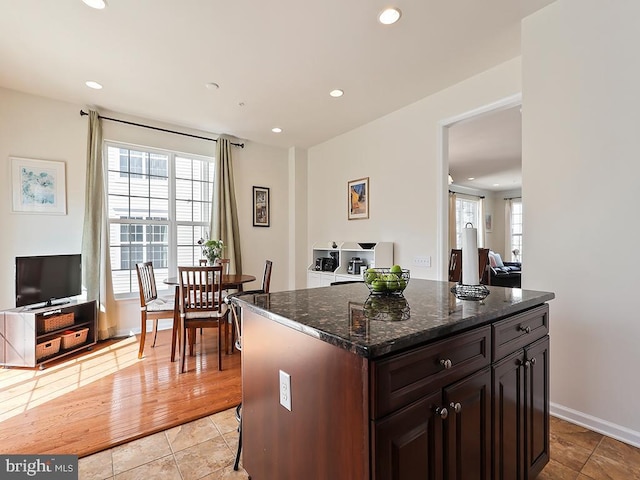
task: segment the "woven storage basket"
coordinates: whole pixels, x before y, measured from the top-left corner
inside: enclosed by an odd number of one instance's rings
[[[74,312],[69,312],[71,313],[66,313],[57,315],[53,315],[46,317],[42,317],[42,325],[41,332],[46,333],[68,327],[74,324]]]
[[[60,337],[56,337],[47,341],[36,345],[36,359],[37,361],[45,357],[57,354],[60,349],[61,339]]]
[[[88,334],[88,328],[84,328],[79,330],[73,330],[65,331],[61,336],[61,349],[66,350],[73,348],[86,342]]]

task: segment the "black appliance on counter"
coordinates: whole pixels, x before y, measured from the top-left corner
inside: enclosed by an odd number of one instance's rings
[[[333,272],[337,266],[336,261],[333,257],[317,257],[315,263],[315,271],[324,271]]]
[[[361,273],[361,268],[366,267],[366,262],[360,258],[358,257],[353,257],[349,262],[348,264],[347,273],[351,274],[358,275]]]

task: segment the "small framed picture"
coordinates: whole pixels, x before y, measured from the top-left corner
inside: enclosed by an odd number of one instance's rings
[[[485,231],[487,232],[491,232],[492,230],[492,215],[491,213],[487,213],[486,215],[485,213]]]
[[[268,187],[253,186],[253,226],[264,227],[270,227],[270,192]]]
[[[369,218],[369,198],[370,194],[369,189],[369,177],[348,181],[348,190],[347,194],[348,198],[348,220],[361,219],[365,219]]]
[[[12,166],[12,211],[18,213],[49,214],[66,215],[66,196],[65,163],[61,161],[50,161],[19,158],[11,158]]]

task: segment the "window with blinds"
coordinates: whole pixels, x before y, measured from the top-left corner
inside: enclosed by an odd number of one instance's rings
[[[175,152],[108,143],[107,148],[109,235],[111,264],[114,294],[126,294],[138,291],[135,263],[149,261],[153,262],[158,289],[162,289],[162,280],[177,273],[177,265],[195,265],[201,256],[198,240],[205,237],[209,230],[214,170],[214,158],[180,154]]]

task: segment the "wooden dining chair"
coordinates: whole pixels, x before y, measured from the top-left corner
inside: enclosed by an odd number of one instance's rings
[[[141,319],[141,329],[138,358],[143,357],[147,326],[147,320],[153,320],[153,342],[152,347],[155,347],[157,336],[158,319],[171,318],[175,323],[177,319],[174,300],[159,298],[157,292],[154,271],[152,262],[136,263],[139,291]],[[175,338],[172,338],[172,345],[175,345]]]
[[[179,279],[179,290],[181,333],[181,373],[186,372],[186,346],[189,342],[190,355],[193,355],[193,346],[195,342],[195,328],[218,328],[218,368],[222,371],[222,328],[226,326],[228,313],[227,306],[222,301],[222,266],[198,266],[196,267],[178,267]]]
[[[450,254],[449,267],[449,282],[460,282],[462,278],[462,249],[452,249]],[[486,279],[486,275],[489,256],[489,249],[483,248],[478,248],[478,259],[479,279],[482,283]]]
[[[223,267],[222,269],[222,273],[225,274],[229,274],[230,266],[230,259],[226,258],[216,258],[214,265],[218,266],[218,265]]]

